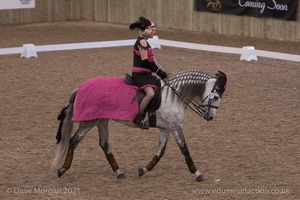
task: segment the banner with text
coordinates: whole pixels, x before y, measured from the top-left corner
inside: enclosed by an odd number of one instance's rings
[[[35,8],[35,0],[0,0],[0,10],[18,9],[33,8]]]
[[[257,17],[262,17],[282,19],[296,21],[297,19],[298,0],[194,0],[194,9],[197,11],[210,12],[231,14],[240,15],[245,15]]]

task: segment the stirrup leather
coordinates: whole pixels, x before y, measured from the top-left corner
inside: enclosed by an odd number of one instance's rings
[[[145,115],[139,114],[133,119],[133,123],[142,129],[149,129],[149,127],[145,122]]]

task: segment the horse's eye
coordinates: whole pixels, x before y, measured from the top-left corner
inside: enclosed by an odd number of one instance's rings
[[[216,100],[218,100],[220,97],[217,95],[215,95],[214,98]]]

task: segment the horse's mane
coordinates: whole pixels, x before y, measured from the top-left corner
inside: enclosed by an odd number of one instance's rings
[[[203,72],[197,71],[185,71],[183,72],[175,73],[168,76],[166,80],[165,80],[170,86],[174,88],[180,93],[182,97],[184,97],[188,99],[192,99],[194,97],[200,95],[201,97],[205,89],[205,85],[208,79],[212,77],[208,74]]]

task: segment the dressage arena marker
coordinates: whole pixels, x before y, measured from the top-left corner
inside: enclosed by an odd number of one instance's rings
[[[237,54],[241,55],[240,60],[247,60],[245,61],[257,60],[257,56],[262,57],[277,59],[300,62],[300,55],[274,52],[269,51],[257,50],[253,47],[249,46],[241,48],[229,47],[192,43],[175,41],[160,39],[156,36],[152,39],[149,39],[149,44],[154,48],[161,48],[161,46],[166,46],[179,48],[183,48],[197,50],[208,51],[222,53],[226,53]],[[132,39],[133,40],[122,40],[108,41],[98,42],[76,43],[63,44],[47,45],[35,46],[32,44],[24,44],[23,47],[5,48],[0,48],[0,55],[19,54],[21,53],[21,57],[27,57],[25,58],[33,57],[37,57],[36,52],[56,51],[67,50],[73,50],[82,49],[115,47],[126,46],[133,46],[136,40]]]
[[[254,50],[256,49],[252,46],[246,46],[242,48],[242,52],[241,55],[240,60],[253,61],[258,61],[257,56],[252,54],[253,50]]]
[[[29,58],[33,57],[37,57],[37,55],[35,47],[33,44],[24,44],[23,46],[23,50],[21,54],[21,57]]]

